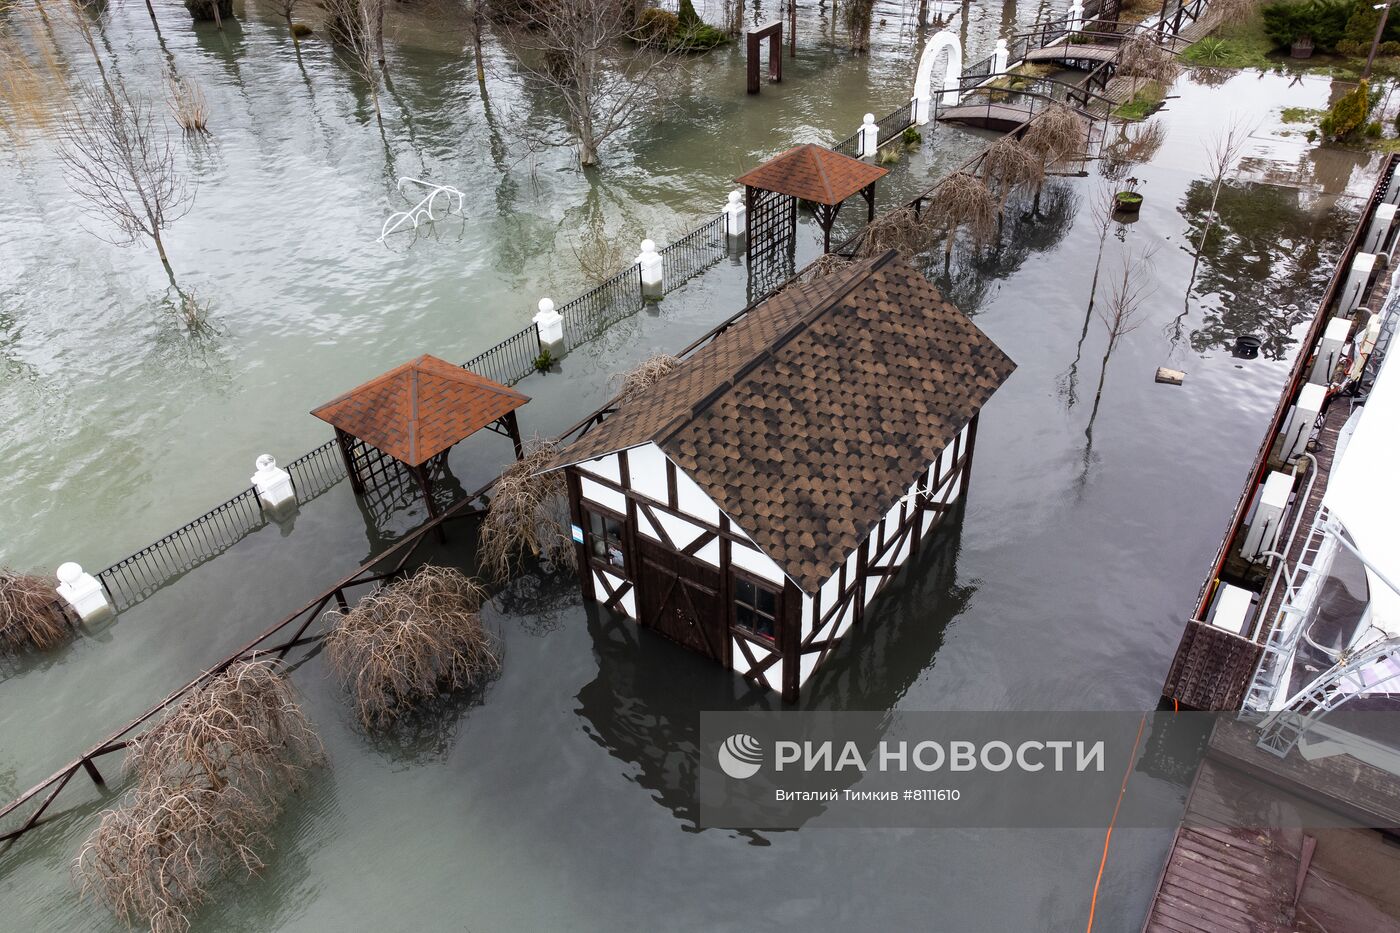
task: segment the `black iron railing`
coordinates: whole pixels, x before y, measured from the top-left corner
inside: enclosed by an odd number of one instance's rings
[[[533,323],[463,364],[461,367],[505,385],[512,385],[536,370],[536,363],[542,352],[537,326]]]
[[[644,303],[642,292],[640,264],[633,265],[557,309],[563,318],[565,349],[571,350],[595,338],[610,325],[640,310]]]
[[[912,98],[876,122],[880,132],[877,133],[877,147],[881,146],[902,133],[906,129],[914,124],[915,120],[914,110],[916,103]]]
[[[727,242],[726,215],[720,214],[660,250],[663,263],[663,280],[665,293],[669,293],[693,277],[716,263],[727,254]]]

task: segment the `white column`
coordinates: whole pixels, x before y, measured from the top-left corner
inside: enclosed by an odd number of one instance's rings
[[[1069,10],[1069,20],[1068,27],[1070,32],[1075,32],[1079,30],[1084,22],[1084,13],[1082,0],[1073,0]]]
[[[746,234],[747,211],[742,190],[736,189],[729,193],[727,203],[723,209],[723,213],[726,219],[726,232],[729,237],[742,237]]]
[[[1309,382],[1324,386],[1330,384],[1340,358],[1342,350],[1349,336],[1351,324],[1347,318],[1335,317],[1330,319],[1319,343],[1317,353],[1309,377]]]
[[[83,571],[82,567],[74,562],[66,562],[57,568],[57,577],[60,582],[56,589],[58,595],[65,600],[84,623],[102,619],[113,614],[114,610],[101,583],[94,576]]]
[[[262,454],[255,459],[255,472],[250,479],[264,510],[276,516],[295,509],[297,505],[295,490],[290,474],[285,470],[278,467],[275,457],[269,454]]]
[[[640,267],[643,296],[649,298],[660,298],[664,290],[664,262],[652,239],[644,239],[640,245],[641,252],[634,260]]]
[[[1375,264],[1376,256],[1372,253],[1358,252],[1353,259],[1350,272],[1345,282],[1336,308],[1339,314],[1347,315],[1362,303],[1368,281]]]
[[[1393,204],[1381,203],[1377,208],[1362,244],[1362,250],[1367,253],[1375,254],[1385,251],[1386,242],[1397,212],[1397,206]]]
[[[931,101],[931,97],[928,95],[921,96],[916,94],[912,99],[913,105],[914,125],[919,126],[926,125],[929,121],[929,116]]]
[[[552,300],[545,296],[537,303],[538,310],[532,319],[537,328],[541,348],[548,351],[553,355],[562,354],[564,341],[564,329],[562,315],[558,313]]]
[[[861,157],[874,157],[878,147],[878,135],[879,131],[873,114],[865,113],[859,132],[859,152]]]
[[[1008,57],[1009,53],[1007,43],[1005,39],[998,39],[994,49],[992,67],[992,73],[997,74],[1003,73],[1007,70],[1008,64]]]
[[[1283,513],[1291,494],[1293,479],[1291,474],[1279,471],[1271,471],[1263,484],[1240,554],[1246,561],[1253,562],[1259,560],[1265,552],[1273,550],[1277,544]]]
[[[1306,445],[1327,393],[1324,387],[1313,383],[1303,385],[1284,432],[1280,459],[1285,462],[1290,462],[1306,450]]]

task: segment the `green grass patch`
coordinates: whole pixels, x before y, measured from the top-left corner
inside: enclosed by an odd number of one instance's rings
[[[1281,112],[1282,123],[1291,124],[1304,124],[1315,125],[1326,112],[1322,109],[1295,107],[1284,107]]]
[[[1131,101],[1126,102],[1113,111],[1113,116],[1126,120],[1142,120],[1157,110],[1163,102],[1163,89],[1154,83],[1148,83],[1138,89]]]

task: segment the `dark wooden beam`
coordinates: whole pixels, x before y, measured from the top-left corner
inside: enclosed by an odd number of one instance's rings
[[[523,458],[524,452],[516,411],[510,411],[502,419],[507,432],[512,441],[517,462]]]
[[[365,491],[364,483],[355,466],[351,446],[351,440],[349,434],[336,427],[335,434],[338,446],[354,493],[358,495],[363,495]]]

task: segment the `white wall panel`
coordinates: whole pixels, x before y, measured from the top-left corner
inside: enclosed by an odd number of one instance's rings
[[[718,537],[705,545],[695,554],[696,558],[700,561],[715,567],[720,567],[720,546]]]
[[[629,474],[631,487],[644,495],[663,503],[669,502],[667,486],[666,466],[667,460],[663,452],[655,444],[649,443],[631,449],[627,452]]]
[[[620,492],[604,486],[584,476],[580,477],[581,493],[584,499],[600,504],[620,514],[626,515],[626,497]]]
[[[604,457],[579,463],[576,467],[582,471],[602,477],[620,485],[621,481],[619,462],[616,454],[611,454]]]
[[[732,543],[731,548],[731,559],[734,565],[776,585],[781,586],[785,579],[781,570],[775,562],[757,550],[738,543]]]
[[[679,510],[713,525],[719,525],[720,510],[710,498],[685,472],[677,469],[677,501]]]
[[[705,532],[703,528],[683,518],[666,513],[654,508],[653,511],[656,517],[678,549],[683,549]]]

